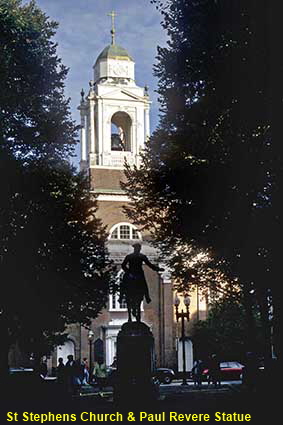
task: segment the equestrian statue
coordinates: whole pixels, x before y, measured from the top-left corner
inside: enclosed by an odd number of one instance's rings
[[[125,299],[128,311],[128,322],[132,322],[132,315],[135,317],[137,322],[141,322],[141,303],[145,297],[147,303],[151,303],[148,287],[142,266],[145,264],[155,271],[159,272],[165,270],[154,265],[148,260],[147,256],[141,253],[141,243],[133,243],[134,252],[126,256],[122,264],[122,267],[124,274],[120,284],[120,294],[119,301],[121,302]]]

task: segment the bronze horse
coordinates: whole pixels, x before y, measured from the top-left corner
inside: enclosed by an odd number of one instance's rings
[[[140,253],[142,244],[136,243],[132,246],[134,247],[134,252],[126,256],[122,264],[123,271],[125,272],[120,284],[120,302],[125,297],[128,311],[128,321],[132,322],[132,315],[135,317],[137,322],[141,322],[141,303],[145,297],[147,303],[151,303],[147,284],[142,266],[144,263],[152,269],[156,271],[164,271],[164,269],[152,264],[145,255]]]
[[[140,289],[142,289],[139,285],[140,281],[137,276],[132,275],[129,273],[125,273],[121,281],[120,288],[120,301],[125,300],[127,305],[128,315],[128,321],[132,323],[132,315],[134,316],[137,322],[141,322],[141,303],[144,297],[144,292]]]

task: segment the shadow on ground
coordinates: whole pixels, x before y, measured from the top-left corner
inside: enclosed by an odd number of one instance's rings
[[[218,389],[203,388],[199,390],[192,387],[185,388],[179,385],[160,388],[160,394],[158,399],[148,403],[144,403],[144,395],[140,394],[139,401],[134,401],[129,393],[125,406],[114,404],[112,389],[107,389],[102,394],[87,392],[83,395],[74,397],[66,396],[57,391],[52,394],[35,394],[31,395],[27,392],[19,397],[2,397],[1,410],[1,425],[15,420],[15,413],[18,413],[16,422],[34,422],[47,424],[61,422],[83,423],[88,422],[103,422],[108,423],[117,421],[124,423],[134,422],[160,422],[164,423],[185,422],[248,422],[252,424],[257,424],[265,421],[269,423],[274,422],[280,418],[280,408],[277,399],[277,392],[272,388],[267,388],[252,392],[248,392],[241,386],[223,386]],[[183,417],[179,415],[195,414],[195,421],[191,416]],[[243,415],[250,415],[250,421]],[[134,412],[133,416],[128,412]]]

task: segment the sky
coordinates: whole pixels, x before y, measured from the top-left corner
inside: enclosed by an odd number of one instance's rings
[[[116,39],[116,44],[120,45],[126,49],[135,61],[136,84],[143,87],[147,84],[149,88],[150,99],[152,103],[151,110],[151,132],[155,128],[158,122],[158,106],[157,95],[154,91],[157,87],[157,79],[153,75],[153,66],[157,52],[157,45],[164,46],[166,42],[166,34],[160,24],[162,17],[150,0],[36,0],[39,7],[53,20],[57,21],[59,25],[55,39],[58,44],[58,56],[62,58],[62,63],[69,68],[65,92],[66,96],[71,98],[71,110],[73,119],[80,123],[79,113],[77,109],[80,99],[80,92],[82,87],[86,93],[89,88],[89,82],[93,77],[93,65],[98,55],[111,41],[111,17],[107,14],[114,10],[117,15],[115,19]],[[79,145],[76,149],[77,156],[73,161],[76,166],[79,160]]]

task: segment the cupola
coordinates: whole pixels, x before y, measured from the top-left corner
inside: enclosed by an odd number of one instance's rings
[[[110,15],[112,17],[111,44],[105,47],[102,51],[97,58],[93,67],[94,71],[94,83],[101,83],[105,82],[109,83],[134,84],[135,79],[134,70],[134,61],[125,48],[116,44],[115,40],[115,36],[114,19],[115,15],[112,11]]]

